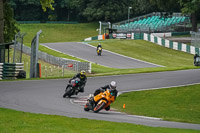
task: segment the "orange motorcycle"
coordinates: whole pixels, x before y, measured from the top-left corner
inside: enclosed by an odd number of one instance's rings
[[[89,99],[88,100],[85,106],[84,105],[84,110],[87,111],[92,110],[96,113],[103,109],[106,109],[109,105],[115,101],[115,97],[114,94],[107,89],[105,92],[101,92],[97,95]],[[94,102],[96,103],[93,103]]]

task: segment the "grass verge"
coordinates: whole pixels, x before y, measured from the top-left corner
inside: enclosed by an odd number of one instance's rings
[[[92,64],[92,74],[88,75],[89,76],[112,75],[122,74],[139,73],[149,72],[168,71],[188,69],[200,68],[193,66],[193,55],[186,53],[174,50],[157,45],[153,44],[153,43],[141,40],[105,40],[101,41],[93,41],[89,43],[95,47],[99,42],[102,44],[103,48],[117,53],[138,59],[156,64],[166,66],[162,68],[149,68],[127,69],[120,69],[104,67],[97,64]],[[90,23],[88,24],[23,24],[20,26],[21,32],[26,32],[27,34],[24,39],[24,43],[30,46],[31,39],[35,36],[36,32],[42,29],[43,32],[40,36],[40,43],[57,42],[80,41],[89,36],[94,36],[98,34],[95,30],[99,25],[96,23]],[[52,50],[40,45],[39,50],[58,57],[71,59],[80,61],[84,61],[83,60],[61,53]]]
[[[165,120],[176,121],[193,123],[197,123],[200,124],[200,104],[199,100],[200,92],[200,85],[198,84],[199,85],[194,85],[182,87],[166,88],[168,89],[151,90],[134,92],[126,93],[122,94],[118,97],[116,102],[112,104],[112,107],[117,109],[120,111],[125,112],[129,114],[139,115],[146,116],[162,118]],[[122,108],[124,103],[126,106],[126,109]]]
[[[98,35],[98,31],[95,30],[99,27],[98,23],[80,23],[78,24],[20,24],[20,28],[21,32],[24,32],[28,34],[24,37],[24,43],[26,44],[30,44],[32,40],[35,36],[37,32],[38,32],[41,28],[42,32],[40,35],[40,43],[44,43],[63,42],[75,42],[73,41],[79,42],[82,40],[86,39],[85,38]]]
[[[195,130],[179,129],[169,128],[155,127],[151,127],[126,123],[121,123],[111,122],[96,120],[91,120],[83,118],[77,119],[79,118],[71,118],[62,116],[50,115],[36,114],[23,112],[0,108],[0,132],[4,133],[13,133],[11,132],[20,133],[41,133],[39,132],[46,133],[57,133],[61,132],[74,133],[89,133],[94,132],[98,133],[103,132],[127,133],[162,133],[172,133],[170,132],[177,133],[195,133],[200,132],[200,131]]]

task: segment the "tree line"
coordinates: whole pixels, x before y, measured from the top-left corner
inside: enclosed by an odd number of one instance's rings
[[[96,0],[57,0],[53,3],[52,4],[52,8],[50,9],[45,9],[45,13],[42,8],[39,0],[10,0],[10,4],[13,9],[14,13],[14,18],[19,21],[74,21],[82,22],[95,21],[106,21],[115,22],[127,19],[128,7],[130,6],[133,8],[130,12],[130,16],[133,16],[132,17],[144,14],[158,10],[157,6],[150,4],[152,3],[148,0],[100,0],[102,1]]]
[[[153,12],[161,12],[163,11],[171,13],[176,12],[181,12],[184,14],[191,13],[192,30],[197,32],[197,27],[198,17],[200,13],[200,0],[100,0],[102,1],[96,0],[0,0],[0,24],[2,25],[2,22],[4,22],[4,31],[7,25],[11,25],[11,21],[15,26],[15,20],[20,21],[76,21],[80,22],[103,21],[108,21],[112,23],[124,20],[126,20],[128,16],[128,7],[132,7],[130,11],[130,18],[142,15]],[[13,30],[17,33],[17,27],[13,26],[9,33]],[[1,25],[0,29],[0,43],[2,42],[1,37],[2,31]],[[5,10],[9,11],[9,19],[5,20],[8,15]],[[2,9],[4,9],[4,13],[2,13]],[[4,5],[4,8],[1,8],[2,5]],[[11,39],[6,39],[7,42]],[[7,22],[8,23],[10,24],[6,24],[6,20]],[[9,26],[7,30],[8,32]]]

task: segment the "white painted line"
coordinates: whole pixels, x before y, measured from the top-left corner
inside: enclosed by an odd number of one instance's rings
[[[147,119],[156,120],[163,120],[161,118],[151,117],[146,116],[132,115],[128,115],[122,112],[118,112],[114,110],[111,108],[110,112],[118,114],[121,113],[119,114],[124,114],[128,116],[139,118]],[[86,103],[88,101],[74,100],[70,99],[70,102],[75,105],[81,106],[86,105],[82,103]],[[77,104],[76,102],[81,103],[81,104]]]
[[[105,49],[103,50],[113,54],[127,58],[138,61],[149,64],[161,67],[166,67],[161,65],[160,65],[148,62],[137,59],[123,55],[116,53],[115,53],[111,51],[105,50]],[[96,47],[89,44],[85,42],[82,42],[82,43],[91,47],[97,48]]]
[[[173,86],[162,87],[154,88],[142,89],[134,90],[126,91],[122,91],[118,93],[118,96],[122,94],[123,93],[125,93],[137,91],[143,91],[150,90],[163,89],[168,88],[181,87],[192,85],[200,84],[199,82],[197,83],[188,84]]]
[[[75,100],[72,102],[79,103],[86,103],[87,101]]]
[[[39,45],[41,45],[48,48],[57,52],[61,52],[60,53],[68,55],[73,57],[78,58],[82,60],[84,60],[88,62],[90,62],[96,64],[98,63],[94,62],[78,57],[74,56],[70,54],[65,53],[58,50],[56,50],[45,45],[41,44]],[[108,67],[108,66],[102,65],[100,66]],[[79,42],[77,43],[81,43],[83,42]],[[69,59],[67,60],[71,60],[73,59]],[[63,58],[66,59],[68,58]],[[76,61],[78,60],[73,60]],[[80,62],[79,60],[78,62]],[[100,64],[99,63],[99,65],[100,65]],[[110,68],[111,67],[109,67],[109,68]]]
[[[144,116],[134,115],[127,115],[133,117],[146,119],[157,120],[163,120],[161,118],[151,117]]]

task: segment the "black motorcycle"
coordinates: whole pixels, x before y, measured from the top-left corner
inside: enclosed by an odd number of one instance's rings
[[[79,91],[80,87],[79,89],[80,85],[80,79],[79,78],[75,78],[74,80],[73,78],[67,86],[65,92],[63,96],[64,99],[66,96],[71,97],[71,95],[77,95]]]

